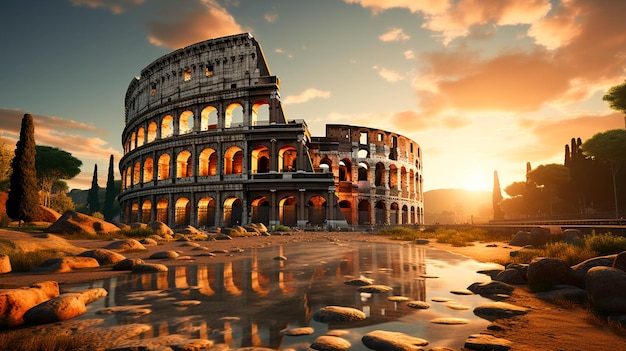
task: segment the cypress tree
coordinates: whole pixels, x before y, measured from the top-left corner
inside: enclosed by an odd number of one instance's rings
[[[115,193],[114,174],[114,170],[113,166],[114,162],[114,158],[113,155],[110,155],[110,159],[108,171],[104,204],[103,213],[105,220],[109,221],[113,220],[115,214],[114,203],[116,194]]]
[[[500,220],[504,219],[504,213],[500,207],[500,203],[503,199],[498,175],[497,170],[494,170],[494,178],[492,194],[492,201],[494,217],[494,220]]]
[[[99,190],[100,188],[98,184],[97,173],[97,165],[98,164],[94,165],[94,170],[91,187],[88,192],[87,202],[90,213],[98,212],[100,211],[99,198]]]
[[[10,188],[6,204],[7,215],[14,220],[18,220],[21,226],[22,221],[30,221],[34,220],[39,210],[39,198],[37,181],[35,164],[36,146],[34,135],[34,124],[32,115],[25,114],[22,120],[20,133],[20,137],[16,145],[15,156],[11,163],[12,173],[10,179]]]

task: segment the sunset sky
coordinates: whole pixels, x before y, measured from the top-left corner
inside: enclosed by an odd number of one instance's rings
[[[423,150],[425,191],[442,188],[492,189],[493,171],[498,170],[502,187],[523,179],[527,164],[563,163],[564,146],[573,137],[588,138],[607,129],[624,128],[624,115],[609,109],[602,97],[608,88],[626,80],[626,0],[614,0],[246,0],[3,0],[0,4],[0,138],[14,149],[23,113],[34,115],[37,144],[61,147],[83,161],[82,174],[68,182],[71,188],[89,188],[95,162],[99,169],[99,186],[105,187],[109,154],[121,159],[121,133],[124,127],[123,100],[128,84],[145,66],[170,51],[204,40],[248,31],[261,43],[272,74],[281,78],[281,96],[288,119],[304,119],[314,136],[323,136],[326,123],[352,124],[395,131],[416,141]]]

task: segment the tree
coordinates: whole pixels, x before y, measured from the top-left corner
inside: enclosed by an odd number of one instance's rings
[[[13,157],[13,152],[4,142],[0,141],[0,191],[7,191],[9,187],[10,179],[9,181],[11,170],[11,161]]]
[[[36,145],[36,167],[38,180],[44,195],[44,206],[50,207],[50,197],[54,182],[60,179],[71,179],[80,173],[80,166],[82,166],[82,161],[72,156],[71,153],[64,151],[56,147]]]
[[[100,211],[99,196],[99,192],[100,188],[98,184],[97,171],[97,165],[98,164],[94,165],[94,170],[91,187],[88,193],[87,201],[90,213],[98,212]]]
[[[549,164],[547,165],[541,165],[527,173],[527,179],[537,185],[542,186],[548,199],[550,206],[550,215],[553,215],[553,206],[555,198],[560,191],[568,184],[571,178],[569,168],[559,164]]]
[[[616,176],[626,162],[626,130],[622,129],[615,129],[604,132],[598,133],[583,143],[582,146],[583,152],[594,159],[608,163],[610,166],[613,183],[613,192],[616,218],[619,218],[619,204],[617,190]],[[626,83],[621,85],[626,87]]]
[[[108,171],[104,204],[103,213],[105,220],[112,221],[115,215],[114,201],[116,196],[114,176],[114,159],[113,155],[110,155],[110,159]]]
[[[611,87],[608,91],[603,97],[603,100],[608,102],[610,108],[621,112],[626,113],[626,80],[624,83]]]
[[[503,200],[498,174],[496,169],[494,172],[494,179],[492,195],[493,215],[494,220],[500,220],[504,219],[504,214],[500,206],[500,202]]]
[[[22,120],[19,140],[16,145],[15,155],[11,163],[12,173],[10,179],[10,188],[6,204],[7,215],[14,220],[18,220],[20,226],[23,221],[32,221],[38,213],[39,197],[37,187],[37,181],[35,165],[36,149],[34,134],[34,123],[31,114],[25,114]]]

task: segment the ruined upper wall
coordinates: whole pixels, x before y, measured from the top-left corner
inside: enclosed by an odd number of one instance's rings
[[[265,86],[273,86],[279,90],[279,81],[277,77],[271,75],[260,44],[248,33],[244,33],[200,42],[172,52],[157,59],[141,71],[141,76],[133,79],[129,85],[125,98],[125,122],[127,123],[148,110],[156,108],[161,105],[198,96],[214,94],[224,90],[236,91],[236,89]]]

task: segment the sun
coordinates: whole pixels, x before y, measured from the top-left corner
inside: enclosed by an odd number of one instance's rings
[[[463,177],[463,189],[471,191],[490,191],[492,187],[491,180],[487,173],[483,173],[476,171],[467,173]]]

